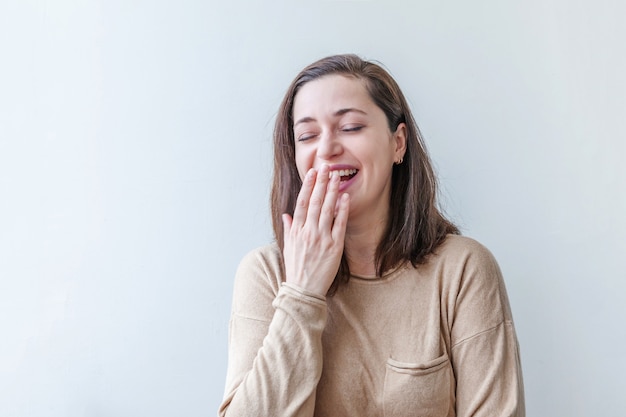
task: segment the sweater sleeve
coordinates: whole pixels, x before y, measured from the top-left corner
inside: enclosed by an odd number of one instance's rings
[[[454,316],[451,332],[451,356],[456,382],[456,408],[458,417],[501,417],[508,416],[523,417],[525,413],[524,395],[519,348],[515,332],[507,294],[499,267],[490,252],[477,244],[467,252],[464,259],[462,277],[455,301]]]
[[[278,256],[265,256],[260,250],[250,254],[243,259],[236,274],[229,334],[229,360],[224,398],[219,410],[219,416],[288,416],[311,417],[314,412],[316,388],[322,372],[322,353],[321,336],[326,323],[327,309],[325,300],[294,286],[280,282],[282,267]]]

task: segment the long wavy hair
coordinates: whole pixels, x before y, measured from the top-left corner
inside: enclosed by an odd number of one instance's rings
[[[295,145],[293,129],[293,106],[295,97],[302,85],[321,77],[336,74],[363,80],[371,98],[386,116],[389,128],[393,133],[401,122],[406,124],[406,151],[402,163],[393,166],[389,218],[381,240],[378,244],[375,261],[377,276],[382,276],[385,271],[407,261],[415,267],[423,262],[442,242],[447,234],[459,234],[458,228],[442,214],[437,205],[437,180],[422,137],[404,96],[394,79],[378,64],[364,60],[354,54],[345,54],[326,57],[309,65],[298,74],[289,87],[278,111],[274,132],[274,168],[271,195],[271,211],[274,236],[282,252],[284,246],[282,214],[287,213],[293,216],[297,197],[302,184],[295,162]],[[349,280],[350,274],[349,267],[344,252],[338,272],[328,294],[333,295],[339,286]]]

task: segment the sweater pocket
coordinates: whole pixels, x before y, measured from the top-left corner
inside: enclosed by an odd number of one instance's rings
[[[450,410],[451,386],[451,367],[448,355],[444,355],[440,357],[422,364],[401,362],[391,358],[387,359],[383,398],[384,417],[416,416],[431,417],[448,416]]]

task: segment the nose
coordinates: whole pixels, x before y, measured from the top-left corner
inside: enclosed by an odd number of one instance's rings
[[[339,155],[343,152],[343,147],[337,135],[333,132],[326,132],[322,134],[322,135],[318,143],[317,153],[317,157],[323,160],[331,160],[335,157]]]

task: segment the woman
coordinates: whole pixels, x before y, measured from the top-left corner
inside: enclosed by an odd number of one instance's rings
[[[415,122],[399,86],[381,67],[350,54],[323,58],[304,69],[291,84],[278,112],[274,136],[274,174],[271,203],[276,243],[253,251],[242,260],[236,276],[230,328],[229,361],[225,395],[219,414],[227,416],[524,416],[524,401],[519,352],[505,287],[495,260],[485,248],[471,239],[458,236],[458,229],[442,215],[435,204],[436,184],[433,170]]]

